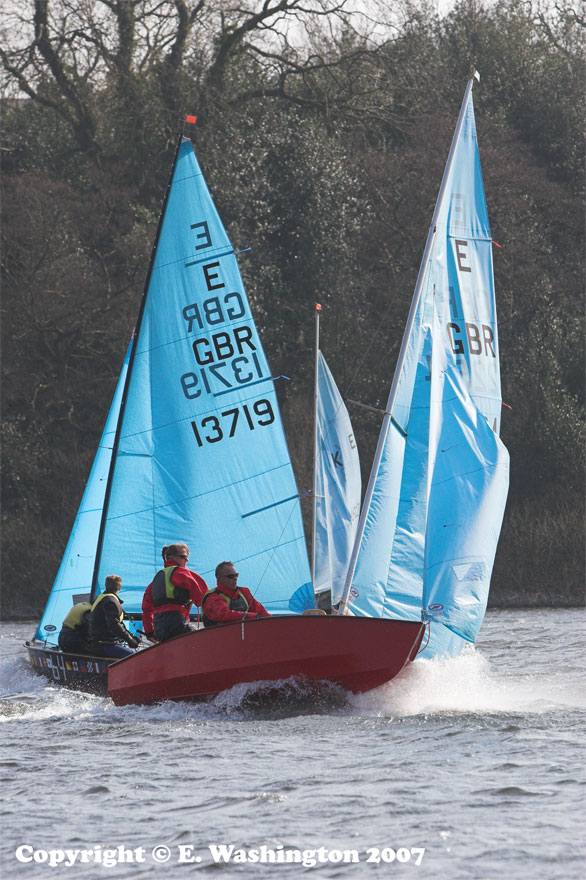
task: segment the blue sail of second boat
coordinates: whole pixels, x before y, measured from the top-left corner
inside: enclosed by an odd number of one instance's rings
[[[421,284],[398,378],[382,452],[363,516],[364,523],[354,574],[346,592],[350,611],[357,615],[431,621],[430,640],[424,656],[456,652],[475,638],[485,613],[491,574],[508,490],[508,454],[498,435],[501,405],[499,355],[490,233],[480,166],[470,82],[463,106],[451,155],[430,235],[430,250],[420,272]]]

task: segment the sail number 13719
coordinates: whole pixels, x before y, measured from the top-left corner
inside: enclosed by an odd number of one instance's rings
[[[261,399],[256,401],[250,406],[246,404],[228,409],[217,414],[203,417],[200,422],[191,421],[191,426],[197,443],[200,448],[206,443],[218,443],[226,437],[233,437],[239,425],[243,428],[251,431],[259,427],[267,426],[275,422],[275,415],[270,401],[266,399]]]

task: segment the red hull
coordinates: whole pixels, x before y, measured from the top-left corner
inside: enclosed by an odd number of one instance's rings
[[[115,704],[147,704],[165,700],[197,699],[214,695],[239,683],[278,680],[299,676],[309,680],[334,682],[355,693],[370,690],[394,678],[418,652],[425,627],[422,623],[343,616],[294,616],[263,619],[224,625],[180,636],[137,653],[110,666],[108,672],[108,690]]]

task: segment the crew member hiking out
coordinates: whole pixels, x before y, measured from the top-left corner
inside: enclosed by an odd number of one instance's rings
[[[216,588],[208,592],[204,597],[202,608],[204,626],[209,627],[244,619],[249,620],[262,617],[271,617],[262,604],[254,599],[249,589],[237,585],[238,574],[233,563],[225,560],[216,567],[215,572],[217,583]]]
[[[105,591],[97,597],[91,608],[89,630],[91,653],[96,656],[121,658],[134,653],[134,649],[140,644],[140,640],[133,636],[126,628],[122,622],[123,618],[122,601],[118,595],[121,588],[122,580],[120,576],[110,575],[105,578]]]
[[[64,652],[87,654],[91,653],[89,641],[89,630],[90,614],[92,605],[88,602],[81,602],[74,605],[63,620],[62,627],[58,639],[59,648]]]
[[[179,543],[162,547],[164,568],[157,573],[145,591],[142,603],[142,621],[144,634],[151,641],[161,641],[195,630],[188,620],[192,604],[200,606],[208,588],[206,583],[201,576],[187,568],[189,550],[186,544]]]

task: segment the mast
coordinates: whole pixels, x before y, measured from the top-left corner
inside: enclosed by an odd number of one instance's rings
[[[456,148],[461,132],[468,103],[475,79],[480,80],[479,72],[474,71],[473,76],[468,82],[456,126],[429,230],[425,248],[405,329],[395,371],[386,406],[383,421],[362,508],[355,541],[350,560],[345,585],[338,609],[338,614],[348,614],[348,600],[356,567],[358,555],[374,490],[376,478],[383,453],[389,428],[392,420],[392,414],[408,343],[415,319],[430,256],[436,233],[437,222],[442,206],[453,163]]]
[[[311,577],[312,587],[317,605],[316,582],[316,541],[317,519],[317,473],[318,451],[319,440],[318,435],[319,378],[319,337],[321,304],[315,303],[315,352],[314,375],[314,432],[313,455],[313,492],[312,515],[312,544],[311,567]]]
[[[125,409],[135,356],[136,342],[139,335],[144,313],[147,295],[168,200],[169,195],[180,148],[185,138],[182,130],[178,137],[171,169],[158,222],[157,228],[143,289],[138,315],[131,341],[131,349],[127,373],[120,408],[113,445],[112,452],[96,549],[96,553],[91,588],[91,601],[93,602],[99,589],[98,578],[106,522],[117,455]],[[195,117],[187,117],[187,122]]]

